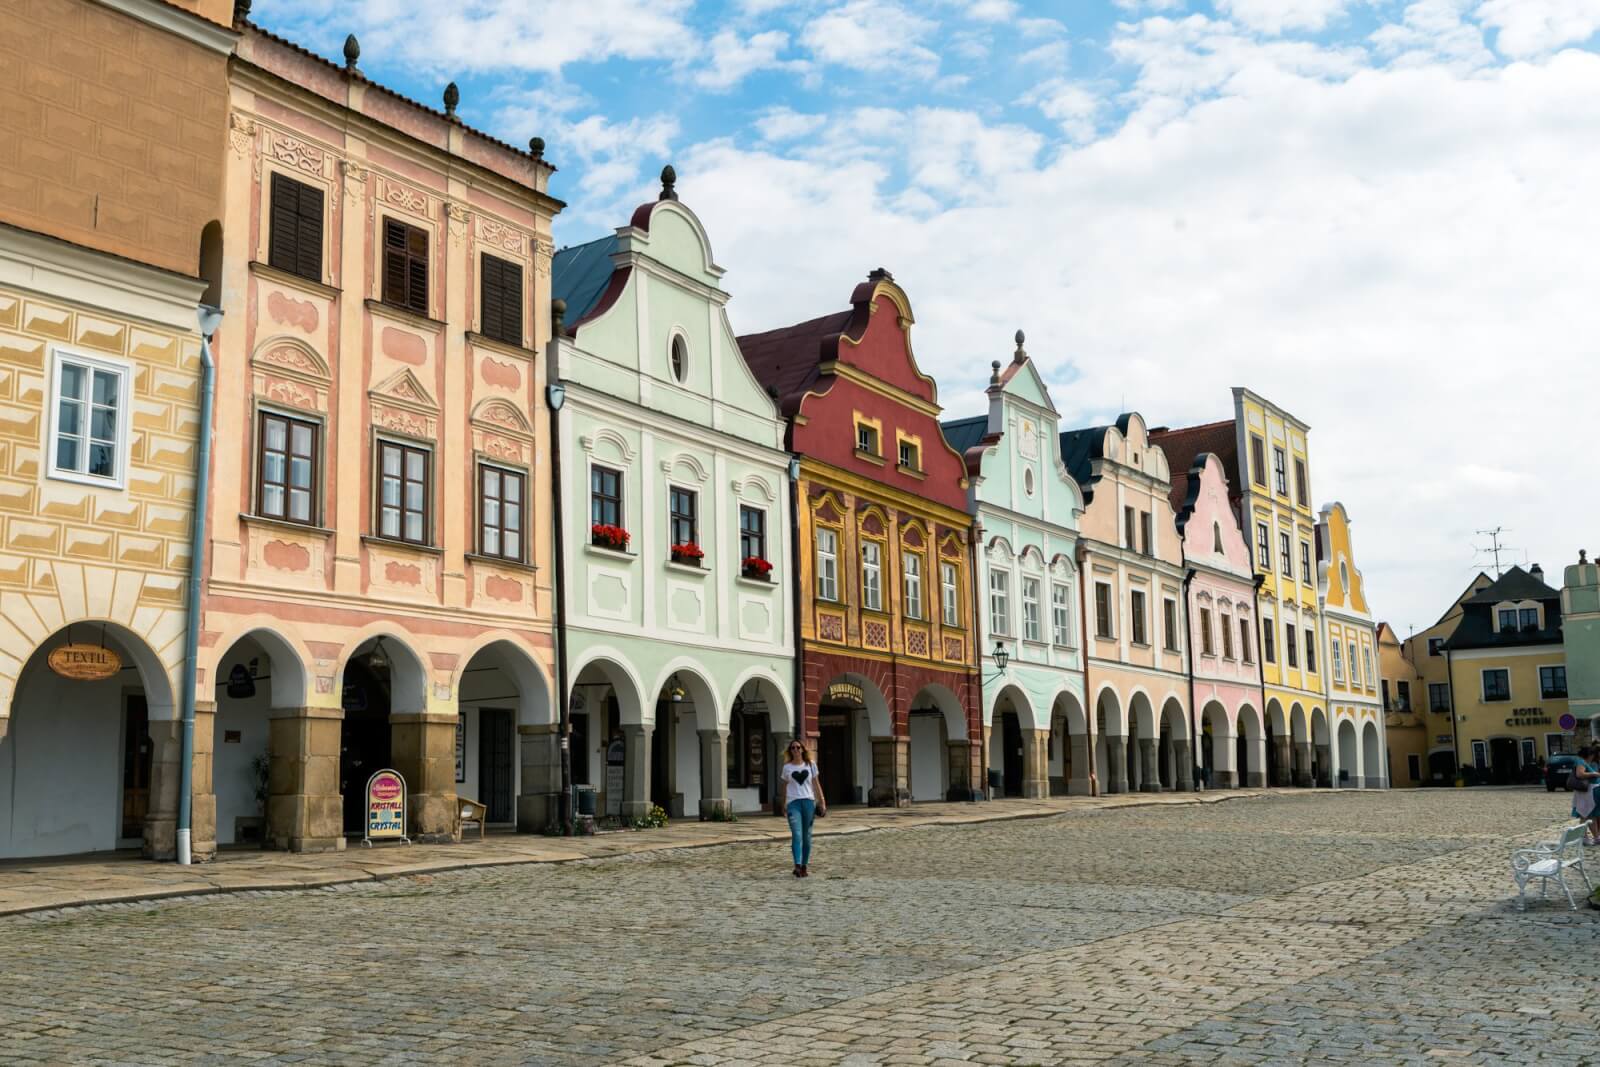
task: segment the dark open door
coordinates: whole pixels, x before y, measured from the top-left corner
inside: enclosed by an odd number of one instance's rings
[[[513,767],[514,734],[512,712],[506,709],[479,708],[479,799],[487,808],[487,821],[491,823],[508,823],[513,821],[514,800]]]
[[[1020,797],[1023,791],[1024,763],[1023,743],[1018,716],[1013,712],[1002,712],[1001,717],[1002,728],[1003,784],[1003,795],[1010,797]]]
[[[819,715],[820,731],[818,750],[815,757],[823,784],[825,798],[841,804],[854,803],[853,762],[851,748],[851,734],[848,711],[831,711],[824,709]]]
[[[132,694],[127,697],[124,712],[122,794],[122,813],[120,825],[120,837],[124,839],[143,837],[143,826],[149,807],[153,746],[148,733],[148,711],[145,697],[141,694]]]

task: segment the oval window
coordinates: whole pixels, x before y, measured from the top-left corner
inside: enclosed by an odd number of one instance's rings
[[[1027,468],[1024,474],[1024,486],[1026,494],[1030,496],[1034,494],[1034,474],[1031,468]]]
[[[671,343],[670,358],[671,372],[675,381],[683,382],[687,371],[687,345],[682,335],[674,335]]]

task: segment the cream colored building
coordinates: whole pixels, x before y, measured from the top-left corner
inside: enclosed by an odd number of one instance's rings
[[[1321,509],[1317,530],[1319,602],[1323,618],[1324,674],[1327,686],[1329,736],[1314,729],[1318,768],[1325,768],[1335,784],[1346,787],[1387,788],[1389,777],[1385,719],[1382,701],[1375,629],[1362,575],[1353,555],[1351,523],[1343,505],[1336,502]]]
[[[13,42],[71,41],[70,51],[30,46],[9,60],[5,107],[0,108],[0,798],[0,859],[136,847],[162,858],[175,852],[181,742],[180,705],[197,452],[200,349],[197,313],[215,264],[225,132],[227,62],[234,45],[227,0],[73,0],[50,5],[7,5],[5,30]]]

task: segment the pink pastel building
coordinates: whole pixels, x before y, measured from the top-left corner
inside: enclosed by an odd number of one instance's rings
[[[1199,709],[1201,726],[1200,758],[1204,778],[1211,788],[1266,785],[1266,751],[1260,710],[1263,705],[1258,651],[1256,647],[1255,584],[1251,555],[1236,519],[1222,462],[1211,452],[1197,453],[1185,477],[1173,479],[1172,499],[1187,572],[1187,613],[1192,661],[1193,708]]]

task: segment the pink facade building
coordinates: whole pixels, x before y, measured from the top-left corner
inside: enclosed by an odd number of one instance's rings
[[[1255,582],[1250,552],[1237,523],[1222,462],[1211,452],[1197,454],[1185,477],[1174,479],[1171,495],[1187,571],[1187,611],[1192,662],[1192,706],[1199,710],[1201,738],[1200,756],[1203,778],[1211,787],[1265,786],[1266,756],[1261,716],[1261,677],[1256,643]]]

